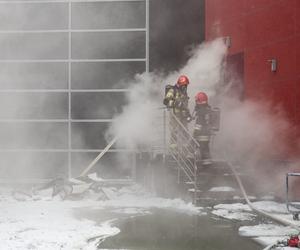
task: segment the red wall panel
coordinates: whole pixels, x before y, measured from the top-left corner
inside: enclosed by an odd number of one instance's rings
[[[295,63],[296,73],[299,78],[300,76],[300,35],[299,35],[295,37],[295,51],[294,49],[295,58],[296,62]],[[300,89],[300,85],[298,85],[299,87]]]
[[[278,107],[282,108],[282,111],[286,113],[287,119],[288,117],[291,122],[294,122],[296,112],[296,108],[295,104],[296,100],[296,96],[295,92],[296,88],[295,82],[292,80],[288,81],[282,81],[270,83],[270,89],[272,89],[272,95],[271,99],[272,103]]]
[[[296,67],[296,57],[295,53],[296,43],[296,38],[292,38],[286,41],[278,43],[275,43],[261,47],[250,49],[245,52],[245,76],[246,82],[250,84],[253,82],[266,82],[281,81],[285,79],[290,79],[294,77],[298,74]],[[277,72],[271,72],[271,64],[268,60],[275,58],[278,63]]]
[[[246,47],[251,47],[258,46],[284,39],[294,34],[295,24],[294,5],[290,4],[286,4],[286,1],[284,1],[258,12],[256,12],[250,15],[247,15],[245,26],[247,34]]]
[[[207,40],[211,40],[215,38],[216,37],[223,37],[230,36],[232,42],[231,47],[230,47],[228,52],[231,54],[237,53],[245,50],[244,49],[244,48],[246,40],[246,31],[245,27],[244,22],[236,22],[240,20],[241,19],[236,19],[238,20],[229,21],[225,21],[221,23],[218,25],[214,25],[213,28],[208,31],[207,36]]]
[[[295,28],[296,34],[300,34],[300,1],[298,0],[293,0],[296,1],[295,4],[295,20],[296,18],[295,22],[296,20]]]
[[[244,12],[244,0],[239,1],[235,0],[226,0],[226,4],[224,4],[224,0],[207,0],[205,4],[206,4],[206,12],[209,12],[209,15],[206,15],[206,24],[210,26],[211,26],[218,23],[222,23],[225,21],[230,21],[237,18],[242,16]]]
[[[206,31],[207,39],[211,39],[223,36],[230,36],[232,41],[232,47],[227,51],[230,55],[240,52],[244,53],[244,72],[245,98],[255,99],[260,98],[267,100],[275,105],[277,104],[283,107],[291,121],[299,126],[299,136],[300,134],[300,0],[210,0],[206,0]],[[268,59],[277,59],[278,65],[278,69],[276,73],[271,72],[271,66]]]
[[[299,132],[300,130],[300,86],[299,88],[300,84],[300,78],[297,78],[295,82],[295,111],[296,114],[295,115],[296,124],[299,126]]]
[[[269,8],[271,5],[276,4],[280,2],[287,1],[291,1],[289,0],[241,0],[244,1],[245,7],[245,11],[248,12],[258,11],[267,8]]]

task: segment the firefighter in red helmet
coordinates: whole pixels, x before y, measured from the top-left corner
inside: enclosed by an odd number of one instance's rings
[[[183,75],[181,75],[178,79],[176,84],[174,85],[167,85],[165,89],[165,97],[163,102],[167,107],[168,108],[172,109],[175,116],[181,121],[183,125],[187,126],[187,122],[191,120],[191,116],[188,107],[188,102],[189,98],[187,94],[187,87],[189,83],[189,80],[187,76]]]
[[[212,163],[209,146],[210,142],[211,132],[211,108],[208,104],[208,96],[203,92],[198,92],[195,97],[195,108],[193,113],[193,117],[196,121],[194,126],[193,137],[196,139],[200,146],[200,153],[201,157],[202,165],[208,165]]]
[[[166,107],[174,113],[171,115],[169,120],[170,136],[170,148],[174,149],[178,147],[178,142],[182,143],[181,139],[183,131],[180,126],[176,120],[176,117],[186,129],[188,121],[191,121],[191,116],[189,111],[188,104],[189,98],[187,94],[187,87],[189,83],[188,77],[182,74],[178,79],[175,85],[167,85],[165,88],[165,96],[163,102]]]

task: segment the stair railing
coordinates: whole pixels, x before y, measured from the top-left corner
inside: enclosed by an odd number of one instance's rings
[[[166,129],[165,131],[169,133],[165,138],[166,151],[170,154],[177,164],[178,170],[183,173],[188,180],[194,187],[195,198],[197,190],[197,167],[201,157],[199,148],[201,148],[199,144],[193,137],[186,126],[181,122],[171,110],[164,110],[166,119]]]

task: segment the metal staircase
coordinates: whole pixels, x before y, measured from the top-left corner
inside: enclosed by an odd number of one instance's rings
[[[197,185],[197,171],[201,156],[199,152],[200,145],[198,143],[193,137],[188,130],[172,112],[165,111],[169,122],[166,126],[169,133],[167,137],[169,142],[166,142],[167,148],[167,153],[170,154],[177,164],[179,172],[178,174],[183,173],[184,175],[181,179],[186,183],[194,187],[194,194],[198,190]]]
[[[178,197],[192,199],[194,204],[208,205],[208,206],[220,203],[240,202],[243,197],[229,163],[225,160],[213,160],[209,166],[202,164],[200,145],[193,137],[189,130],[187,125],[183,124],[171,111],[165,108],[157,110],[157,116],[153,125],[156,131],[153,135],[153,141],[152,146],[145,151],[147,157],[141,159],[141,165],[148,161],[147,170],[141,175],[157,190],[162,191],[162,195],[166,195],[169,197]],[[252,187],[254,182],[247,170],[238,166],[234,167],[240,177],[247,186],[247,190],[250,190],[251,199],[256,199],[257,193]],[[218,131],[218,126],[212,126],[212,133]]]
[[[159,110],[156,120],[158,124],[155,124],[156,131],[151,148],[152,155],[163,155],[164,166],[171,168],[177,172],[177,184],[184,184],[188,187],[186,189],[194,190],[196,195],[197,187],[197,170],[200,162],[199,145],[197,141],[193,137],[188,130],[173,113],[167,109]],[[194,194],[193,200],[196,198]]]
[[[153,145],[151,151],[153,155],[163,155],[163,165],[166,171],[171,171],[173,176],[176,176],[171,180],[165,180],[169,186],[174,186],[177,177],[177,184],[181,190],[181,194],[186,195],[193,200],[194,203],[213,203],[220,199],[229,200],[239,193],[231,192],[216,192],[212,191],[212,188],[219,184],[227,185],[236,188],[236,181],[230,173],[230,170],[226,162],[220,161],[215,161],[208,167],[202,166],[200,146],[198,142],[193,137],[189,130],[187,125],[184,125],[169,109],[163,109],[157,117],[157,124],[155,124],[156,132],[156,136],[153,137]]]

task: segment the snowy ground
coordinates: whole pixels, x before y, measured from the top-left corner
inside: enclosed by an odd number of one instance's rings
[[[241,236],[250,237],[261,244],[265,246],[276,243],[277,241],[281,241],[288,238],[292,235],[299,234],[300,226],[300,222],[292,220],[292,215],[288,212],[285,204],[279,203],[272,201],[261,201],[257,202],[252,203],[255,208],[261,210],[270,214],[275,217],[285,221],[287,223],[291,223],[299,227],[299,231],[290,226],[286,226],[280,225],[274,222],[262,223],[252,226],[243,226],[239,228],[239,233]],[[213,207],[212,214],[228,219],[232,220],[245,221],[249,221],[254,220],[257,216],[250,208],[248,205],[240,203],[236,203],[234,204],[220,204]],[[281,247],[276,249],[294,249],[296,248]]]
[[[150,213],[152,208],[161,208],[194,215],[195,214],[202,215],[206,214],[202,208],[198,208],[179,199],[166,199],[154,197],[147,193],[138,184],[120,189],[110,188],[103,188],[109,199],[103,199],[103,194],[89,191],[85,193],[81,200],[62,200],[57,197],[52,198],[50,189],[38,192],[33,195],[20,192],[12,193],[12,190],[0,190],[0,235],[1,249],[9,250],[12,249],[30,249],[53,250],[64,249],[69,250],[78,249],[89,250],[96,249],[98,242],[108,237],[118,234],[121,230],[114,226],[114,222],[122,216],[134,216]],[[239,234],[245,237],[250,237],[263,245],[267,245],[286,238],[290,235],[298,233],[295,229],[270,222],[258,224],[253,226],[243,226],[239,228]],[[236,221],[257,221],[257,216],[246,204],[238,203],[233,204],[220,204],[213,207],[211,211],[213,215]],[[292,221],[292,216],[288,214],[285,205],[271,201],[262,201],[252,203],[258,209],[262,210],[287,221],[291,222],[300,227],[299,222]],[[97,210],[101,216],[101,211],[105,212],[109,211],[111,216],[109,218],[105,217],[99,219],[98,223],[93,220],[83,219],[75,214],[82,209],[93,210]],[[222,188],[222,191],[232,191],[228,189]]]
[[[185,213],[194,214],[201,214],[201,210],[178,199],[172,200],[156,198],[142,191],[139,186],[133,186],[117,190],[107,188],[106,192],[109,193],[111,200],[96,200],[97,194],[87,193],[84,199],[75,201],[61,200],[56,196],[53,200],[50,189],[34,195],[28,195],[21,193],[16,193],[12,196],[10,191],[6,190],[1,192],[0,199],[0,235],[1,249],[9,250],[12,249],[37,249],[41,250],[76,249],[96,249],[96,243],[101,240],[119,233],[119,229],[113,226],[113,222],[117,219],[119,214],[135,215],[149,213],[151,208],[157,208],[170,209]],[[105,219],[99,224],[93,221],[79,218],[73,215],[80,209],[96,209],[105,211],[109,209],[110,213],[115,213],[115,218]]]

